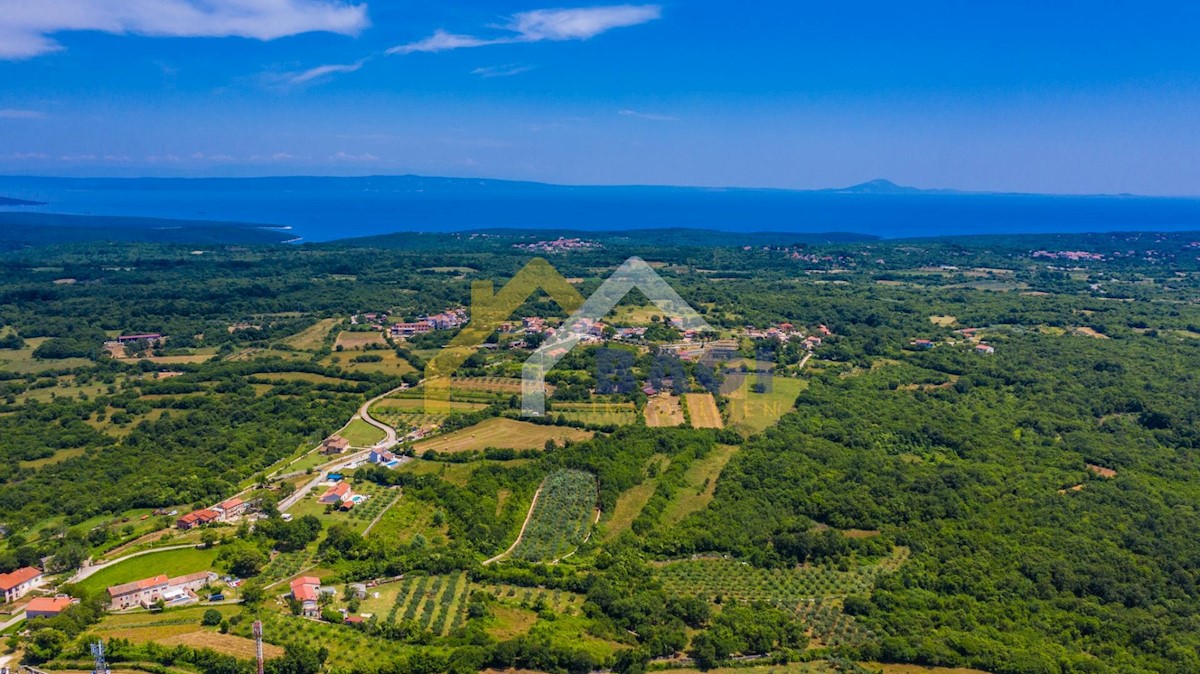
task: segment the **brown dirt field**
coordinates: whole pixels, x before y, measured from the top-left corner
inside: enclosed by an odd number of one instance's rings
[[[646,405],[644,412],[647,425],[653,427],[677,426],[683,424],[684,418],[679,396],[661,394],[650,398]]]
[[[1086,464],[1087,469],[1092,472],[1092,473],[1104,478],[1112,478],[1117,475],[1117,471],[1094,464]]]
[[[204,631],[194,631],[189,633],[180,634],[155,641],[164,645],[183,645],[195,648],[209,648],[220,653],[233,656],[242,659],[253,659],[255,655],[255,644],[253,640],[237,636]],[[268,659],[280,657],[284,654],[284,649],[274,644],[263,643],[264,657]]]
[[[416,443],[413,448],[419,453],[429,450],[451,453],[489,448],[542,449],[546,441],[552,439],[560,445],[567,439],[578,441],[591,438],[594,433],[570,427],[547,426],[504,418],[491,418],[472,426]]]
[[[722,418],[711,393],[690,393],[683,395],[693,427],[698,428],[723,428]]]
[[[387,345],[381,333],[375,332],[353,332],[343,331],[338,336],[335,342],[335,348],[339,346],[346,350],[362,349],[369,345]]]
[[[1079,335],[1086,336],[1098,339],[1110,339],[1107,335],[1100,333],[1089,327],[1074,327],[1074,332]]]

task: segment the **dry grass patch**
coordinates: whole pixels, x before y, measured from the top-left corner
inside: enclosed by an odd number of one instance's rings
[[[692,426],[696,428],[723,428],[723,422],[712,393],[688,393],[683,396],[687,407]]]
[[[649,427],[670,427],[682,425],[684,416],[679,397],[666,394],[659,394],[648,399],[644,412],[646,422]]]
[[[662,521],[666,524],[675,524],[691,513],[702,510],[712,501],[719,476],[738,448],[731,445],[717,445],[706,457],[693,463],[684,474],[685,486],[679,489],[664,512]]]
[[[182,645],[197,649],[207,648],[223,654],[246,660],[255,658],[255,642],[247,638],[205,630],[197,630],[157,640],[157,642],[167,646]],[[265,659],[271,659],[284,656],[284,649],[276,645],[264,643],[263,648]]]
[[[323,345],[330,332],[340,321],[335,318],[321,319],[316,323],[303,331],[285,339],[284,343],[293,348],[304,350],[317,350]]]
[[[549,426],[498,417],[489,419],[463,429],[416,443],[413,448],[418,452],[430,450],[450,453],[480,450],[489,448],[526,449],[543,448],[549,439],[560,445],[568,440],[577,441],[592,438],[592,432],[569,427]]]
[[[387,345],[381,333],[377,332],[356,332],[342,331],[337,337],[335,343],[335,348],[340,347],[345,350],[365,349],[369,345]]]
[[[944,327],[949,327],[957,324],[957,317],[950,315],[934,315],[929,317],[929,319],[933,324]]]

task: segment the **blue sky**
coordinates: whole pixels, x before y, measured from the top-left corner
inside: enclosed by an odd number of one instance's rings
[[[0,173],[68,175],[244,175],[417,173],[604,184],[632,183],[796,187],[840,186],[879,177],[918,186],[1072,193],[1200,194],[1200,4],[1174,2],[821,2],[760,0],[742,3],[701,1],[619,4],[509,2],[265,0],[0,0]]]

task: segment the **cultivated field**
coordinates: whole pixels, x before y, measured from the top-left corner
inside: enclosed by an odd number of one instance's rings
[[[576,615],[580,613],[585,597],[580,594],[562,590],[555,590],[508,585],[488,585],[472,584],[471,589],[485,592],[503,602],[512,603],[527,607],[542,606],[552,609],[556,613],[566,615]]]
[[[379,598],[370,597],[363,605],[362,612],[375,614],[380,622],[414,624],[421,629],[439,635],[443,635],[461,626],[466,619],[466,607],[470,586],[465,571],[454,575],[410,576],[401,581],[373,589],[381,593]]]
[[[560,415],[567,419],[591,425],[601,426],[614,425],[612,426],[630,425],[636,421],[636,409],[633,403],[627,402],[554,402],[551,413],[555,415]]]
[[[376,349],[365,353],[351,352],[336,352],[322,358],[319,362],[325,365],[333,365],[349,372],[364,372],[369,373],[376,372],[396,376],[400,376],[414,371],[412,365],[406,360],[397,355],[395,351],[388,349],[382,350]],[[370,362],[356,361],[355,358],[363,355],[377,356],[381,359],[377,362]]]
[[[766,569],[754,567],[731,559],[709,559],[687,560],[666,563],[659,568],[659,576],[668,592],[682,596],[700,596],[710,600],[735,598],[743,602],[763,601],[791,607],[818,598],[839,598],[852,595],[868,595],[874,587],[875,578],[880,574],[894,572],[908,558],[908,549],[900,547],[891,556],[878,563],[859,566],[848,571],[819,567],[799,567],[791,569]]]
[[[237,613],[237,608],[230,606],[198,606],[178,609],[169,609],[161,613],[137,613],[107,616],[93,629],[104,639],[127,639],[135,643],[154,642],[168,646],[183,645],[195,648],[207,648],[245,660],[254,658],[255,646],[252,640],[236,636],[219,634],[216,627],[202,627],[200,623],[205,610],[216,609],[227,617]],[[264,644],[264,654],[268,659],[283,656],[283,649],[270,644]]]
[[[727,377],[726,384],[731,384],[737,387],[725,394],[729,399],[729,425],[746,435],[760,432],[774,424],[786,413],[793,409],[795,401],[801,390],[808,385],[806,381],[799,379],[766,375],[750,375],[745,377]],[[761,393],[753,391],[753,387],[761,382],[767,389]]]
[[[723,428],[723,422],[712,393],[688,393],[683,396],[686,405],[692,426],[696,428]]]
[[[679,397],[666,394],[659,394],[649,399],[644,410],[644,414],[647,426],[657,427],[680,426],[684,420],[684,416]]]
[[[444,521],[439,525],[434,523],[438,509],[436,505],[418,499],[410,495],[406,495],[388,509],[370,532],[369,537],[409,544],[418,534],[434,544],[438,539],[448,540],[448,526]]]
[[[547,440],[553,440],[560,445],[567,440],[580,441],[593,437],[591,432],[569,427],[549,426],[497,417],[485,420],[472,426],[416,443],[413,448],[419,453],[429,450],[450,453],[479,450],[490,448],[531,449],[543,448]]]
[[[360,332],[342,331],[338,335],[334,344],[335,351],[339,346],[344,350],[360,350],[371,345],[387,345],[381,333],[377,332]]]
[[[515,558],[533,561],[559,560],[587,538],[595,511],[597,488],[594,476],[583,471],[563,470],[551,474],[544,480],[527,525],[511,554]]]

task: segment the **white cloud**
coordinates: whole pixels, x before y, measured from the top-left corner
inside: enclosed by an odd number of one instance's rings
[[[42,119],[45,117],[44,113],[38,111],[21,109],[0,109],[0,119]]]
[[[637,25],[661,18],[661,7],[657,5],[618,5],[597,7],[537,10],[515,14],[507,23],[494,27],[508,32],[495,38],[482,38],[469,35],[455,34],[440,30],[424,40],[394,47],[388,50],[387,54],[407,54],[419,52],[438,52],[456,49],[502,44],[549,41],[586,40],[612,29]]]
[[[648,113],[630,109],[623,109],[616,112],[620,115],[650,121],[678,121],[678,117],[667,115],[652,113]]]
[[[533,66],[517,64],[509,64],[505,65],[488,66],[476,68],[470,73],[485,78],[514,76],[532,70]]]
[[[133,34],[155,37],[239,37],[267,40],[314,31],[356,35],[369,25],[365,5],[354,5],[340,0],[0,0],[0,59],[23,59],[64,49],[51,37],[56,33],[72,31],[99,31],[118,35]]]
[[[293,85],[303,84],[322,79],[334,74],[349,73],[357,71],[362,68],[367,59],[362,59],[355,63],[351,64],[328,64],[319,66],[300,72],[288,74],[285,78],[286,82]]]
[[[345,151],[338,151],[329,158],[332,160],[339,161],[362,162],[371,162],[378,161],[380,158],[369,153],[364,153],[360,155],[356,155],[344,152]]]
[[[502,43],[507,40],[500,39],[496,40],[487,40],[465,35],[460,35],[448,33],[443,30],[437,30],[433,35],[417,42],[390,48],[385,52],[390,55],[397,54],[407,54],[419,52],[426,52],[431,53],[463,48],[475,47]]]

